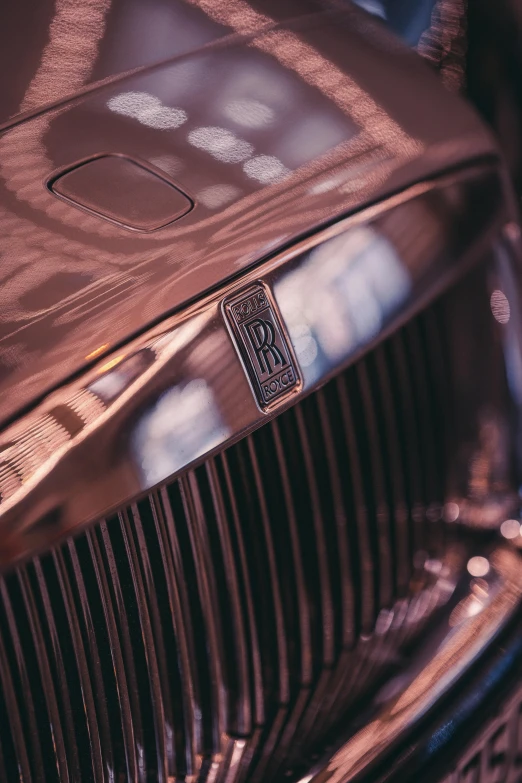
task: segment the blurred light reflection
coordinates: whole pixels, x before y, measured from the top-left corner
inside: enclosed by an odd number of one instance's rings
[[[521,527],[520,523],[515,519],[506,519],[501,525],[500,530],[503,537],[507,539],[513,539],[517,537],[521,534]]]
[[[424,569],[430,573],[436,575],[440,574],[443,565],[441,561],[436,559],[427,559],[424,564]]]
[[[472,593],[468,596],[460,601],[450,615],[449,622],[450,627],[455,627],[470,618],[475,616],[480,613],[486,604],[486,600]]]
[[[482,577],[489,573],[490,567],[488,559],[482,556],[474,556],[468,560],[467,567],[469,574],[475,577]]]
[[[290,172],[277,157],[268,155],[261,155],[252,158],[244,164],[243,169],[247,176],[263,184],[268,184],[279,181],[289,174]]]
[[[117,398],[154,363],[154,353],[146,348],[126,357],[119,355],[108,361],[97,370],[99,377],[88,385],[88,390],[94,393],[106,404],[110,404]]]
[[[387,14],[383,2],[380,2],[380,0],[354,0],[355,4],[359,6],[369,13],[373,15],[377,16],[385,20],[387,19]]]
[[[205,453],[221,443],[229,434],[228,428],[224,425],[212,391],[204,379],[195,379],[183,385],[174,386],[162,395],[152,409],[147,412],[138,423],[133,438],[134,451],[143,474],[146,486],[152,486],[184,467],[187,461]]]
[[[224,128],[216,127],[201,127],[195,129],[189,133],[188,140],[190,144],[209,153],[215,158],[226,163],[238,163],[250,157],[253,151],[253,146],[249,143],[236,137],[232,132]]]
[[[85,356],[85,360],[88,361],[96,358],[106,351],[109,347],[109,343],[106,343],[99,346],[95,349]]]
[[[492,292],[490,299],[491,310],[494,317],[499,323],[504,324],[508,323],[510,319],[510,307],[508,299],[503,292],[497,289]]]
[[[113,97],[107,103],[108,108],[112,111],[119,114],[137,119],[142,124],[155,129],[165,130],[178,128],[187,121],[187,114],[183,109],[164,106],[157,97],[146,92],[130,91]]]
[[[241,190],[233,185],[221,184],[208,186],[197,193],[197,201],[209,209],[216,209],[226,205],[238,198],[241,194]]]
[[[458,518],[460,514],[460,508],[458,504],[454,502],[449,502],[444,505],[443,514],[444,520],[447,522],[455,522]]]
[[[224,111],[227,117],[239,125],[250,128],[259,128],[264,127],[272,123],[274,119],[274,111],[268,106],[260,101],[247,99],[235,100],[226,105]]]
[[[307,381],[313,381],[377,335],[387,319],[408,296],[411,286],[409,272],[403,265],[392,244],[371,228],[364,226],[351,229],[313,249],[307,260],[296,270],[281,278],[275,285],[275,295],[288,328],[293,345]]]

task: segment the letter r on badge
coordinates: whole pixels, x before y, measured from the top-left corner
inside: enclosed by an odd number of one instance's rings
[[[272,323],[263,319],[257,319],[250,322],[247,327],[251,343],[256,355],[259,366],[262,373],[271,373],[277,364],[284,366],[286,362],[279,348],[275,343],[276,336],[274,327]],[[272,360],[274,366],[271,366],[270,359]]]

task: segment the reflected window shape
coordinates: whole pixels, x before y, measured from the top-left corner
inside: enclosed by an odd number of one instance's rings
[[[342,277],[339,281],[342,287],[349,317],[351,317],[355,337],[358,342],[373,338],[380,330],[383,320],[382,306],[372,287],[372,281],[367,273],[367,269],[358,268],[353,270],[348,279]]]
[[[91,383],[88,388],[107,404],[111,403],[118,397],[144,372],[153,364],[155,356],[153,352],[146,348],[127,358],[121,356],[111,360],[101,368],[100,377]]]
[[[390,242],[372,229],[366,226],[352,228],[313,249],[307,261],[296,271],[288,274],[275,284],[276,298],[288,328],[299,363],[306,370],[306,378],[311,381],[332,368],[378,334],[387,319],[404,301],[410,292],[411,278]]]
[[[203,189],[196,194],[197,201],[209,209],[216,209],[226,205],[237,199],[241,194],[240,189],[232,185],[223,184],[209,186]]]
[[[303,323],[297,323],[290,331],[290,336],[301,366],[306,367],[310,366],[316,359],[318,351],[317,341],[315,339],[309,326]]]
[[[315,114],[305,115],[301,112],[292,128],[292,133],[281,135],[278,139],[274,150],[293,170],[323,155],[345,141],[357,132],[345,117],[340,117],[327,111]]]
[[[227,117],[237,124],[249,128],[261,128],[270,125],[274,119],[274,111],[270,107],[258,100],[246,99],[232,101],[225,106],[224,113]]]
[[[290,172],[279,159],[273,156],[265,155],[261,155],[252,158],[245,163],[243,167],[244,172],[249,178],[254,179],[263,184],[269,184],[277,182],[287,176]]]
[[[239,163],[250,157],[253,151],[253,147],[250,143],[238,138],[231,131],[220,127],[211,126],[197,128],[191,131],[188,135],[188,140],[190,144],[209,153],[215,158],[226,163]]]
[[[182,109],[165,106],[156,96],[146,92],[129,91],[113,97],[107,102],[108,108],[115,113],[134,118],[144,125],[161,130],[168,130],[178,128],[187,121],[187,113]]]
[[[204,379],[196,379],[184,385],[175,386],[164,393],[150,410],[146,412],[136,426],[132,439],[132,447],[136,462],[141,473],[144,488],[148,488],[167,478],[186,465],[220,444],[229,436],[229,430],[224,424],[212,391]]]

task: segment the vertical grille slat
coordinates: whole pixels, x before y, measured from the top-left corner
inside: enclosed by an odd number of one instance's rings
[[[298,445],[302,452],[306,479],[311,507],[311,515],[314,534],[314,544],[317,560],[319,584],[319,601],[321,616],[319,625],[322,630],[321,649],[321,665],[332,665],[335,659],[335,650],[334,607],[329,572],[327,548],[323,533],[323,524],[319,490],[316,479],[310,442],[304,414],[302,407],[298,406],[292,411],[295,415],[298,435]]]
[[[368,374],[367,362],[362,362],[357,365],[357,376],[356,380],[362,401],[362,426],[358,430],[360,437],[359,448],[362,448],[363,432],[365,441],[368,445],[368,464],[365,478],[366,496],[366,503],[375,522],[378,554],[378,566],[376,570],[379,575],[379,606],[390,606],[394,592],[394,576],[393,569],[396,544],[390,521],[390,511],[385,493],[383,471],[381,459],[382,452],[379,440],[372,389]]]
[[[109,590],[107,573],[96,534],[94,530],[86,534],[89,556],[94,572],[95,583],[101,604],[102,616],[99,620],[103,622],[107,645],[115,678],[115,684],[122,731],[127,774],[130,779],[138,781],[143,779],[143,768],[139,762],[136,741],[135,720],[139,727],[140,715],[135,713],[136,703],[129,692],[125,670],[123,655],[118,634],[115,613]],[[83,561],[88,565],[87,553],[84,552]],[[138,732],[138,743],[140,737]]]
[[[37,663],[41,687],[44,695],[52,737],[52,744],[54,759],[58,773],[58,779],[67,783],[70,779],[69,771],[62,726],[55,687],[52,677],[47,653],[39,619],[39,614],[36,607],[29,578],[29,567],[17,573],[21,595]]]
[[[406,331],[411,357],[410,365],[414,379],[421,423],[420,429],[422,440],[424,444],[424,464],[429,468],[426,472],[426,502],[428,506],[433,499],[440,500],[443,494],[442,477],[440,469],[440,461],[443,456],[441,449],[441,442],[440,413],[435,402],[434,396],[432,363],[435,352],[430,352],[428,362],[426,352],[425,343],[423,339],[426,320],[425,313],[413,323],[409,324]]]
[[[3,744],[4,743],[0,742],[0,779],[7,781],[9,779],[8,774],[7,768],[5,762],[4,749]],[[0,701],[0,710],[3,706]],[[31,780],[28,776],[26,780]]]
[[[333,502],[333,519],[334,529],[333,544],[337,552],[339,560],[339,570],[340,592],[338,599],[338,604],[341,610],[340,615],[340,643],[343,648],[351,648],[355,642],[357,626],[355,620],[355,591],[353,582],[352,565],[349,552],[347,528],[348,524],[347,511],[344,504],[342,494],[342,479],[339,471],[343,466],[336,453],[331,416],[324,390],[319,390],[316,395],[322,435],[324,439],[327,469]]]
[[[253,706],[252,711],[255,726],[261,726],[265,720],[265,710],[261,656],[258,628],[255,619],[254,599],[251,585],[242,527],[234,494],[232,481],[226,452],[217,457],[218,465],[222,472],[222,483],[223,491],[229,503],[229,514],[228,519],[233,533],[240,580],[240,595],[243,599],[250,642],[252,673],[253,678],[252,691]]]
[[[190,716],[190,734],[193,744],[192,752],[186,755],[193,771],[197,766],[197,757],[204,754],[205,742],[203,720],[200,707],[203,703],[202,686],[200,679],[200,662],[196,652],[196,631],[191,613],[181,548],[176,533],[176,523],[171,500],[181,502],[181,498],[175,497],[165,488],[160,488],[161,503],[164,513],[165,528],[158,533],[164,537],[165,562],[173,567],[168,573],[169,595],[178,637],[182,675],[186,680],[186,694],[192,698],[192,703],[185,706],[185,713]],[[157,524],[161,525],[162,519],[158,516]],[[175,509],[182,515],[182,509]]]
[[[20,638],[7,585],[5,580],[0,580],[0,586],[2,622],[5,614],[5,621],[4,632],[0,637],[3,679],[7,676],[10,667],[11,675],[18,681],[18,689],[17,704],[13,705],[13,713],[10,708],[5,711],[6,716],[14,715],[15,720],[19,709],[18,704],[23,704],[23,716],[28,725],[25,734],[24,747],[21,752],[23,760],[28,747],[33,777],[28,778],[29,780],[44,781],[44,770],[40,737],[36,716],[37,706],[35,702],[35,695],[31,687],[30,680],[24,653],[24,646]],[[2,638],[5,633],[5,644],[12,648],[12,662],[8,661]],[[25,765],[21,760],[19,764],[22,772]],[[9,689],[9,682],[6,682],[4,687]]]
[[[431,413],[437,435],[434,445],[434,450],[437,463],[437,476],[441,477],[444,465],[451,448],[451,436],[455,434],[456,429],[453,417],[453,411],[451,401],[451,390],[452,386],[451,371],[447,357],[447,350],[444,344],[446,339],[443,316],[440,310],[440,305],[436,305],[425,312],[420,323],[423,340],[423,350],[429,390]],[[439,551],[443,546],[444,541],[440,538],[444,531],[443,527],[437,524],[440,513],[445,487],[439,477],[438,496],[435,500],[434,506],[430,511],[428,520],[433,536],[438,542]]]
[[[3,642],[0,638],[0,680],[2,687],[3,704],[0,704],[3,708],[3,718],[7,731],[3,731],[3,738],[7,747],[7,741],[11,747],[8,752],[9,756],[10,779],[15,780],[20,778],[24,781],[32,781],[31,767],[29,761],[18,701],[17,699]]]
[[[265,701],[262,656],[259,629],[256,620],[255,601],[251,581],[243,530],[239,513],[239,509],[234,490],[227,452],[223,452],[215,458],[215,462],[221,485],[237,564],[237,572],[240,588],[240,596],[245,614],[250,643],[252,675],[252,705],[251,709],[254,723],[254,728],[238,766],[238,774],[243,779],[249,772],[252,762],[258,751],[263,733],[262,727],[265,723]]]
[[[86,765],[91,761],[94,780],[102,779],[104,772],[102,745],[108,764],[112,767],[111,749],[106,725],[101,728],[106,730],[102,741],[89,670],[74,604],[71,587],[64,560],[64,553],[60,550],[55,550],[52,554],[60,591],[63,600],[67,626],[69,631],[71,643],[69,651],[65,656],[75,663],[78,679],[71,684],[71,690],[78,689],[77,697],[81,694],[81,701],[85,714],[87,742],[83,746],[84,754],[87,758],[80,758],[80,765]]]
[[[146,740],[145,732],[151,732],[151,709],[146,691],[148,687],[148,681],[143,682],[138,672],[138,667],[145,674],[143,642],[137,629],[138,625],[134,590],[129,578],[123,581],[118,570],[118,566],[129,569],[127,558],[123,558],[124,546],[122,541],[117,519],[112,519],[110,525],[112,536],[109,532],[109,524],[103,520],[95,534],[99,542],[100,570],[103,567],[107,577],[104,587],[107,587],[107,598],[115,609],[113,630],[117,634],[122,655],[123,675],[132,713],[135,750],[137,765],[137,781],[146,781],[148,764],[154,763],[152,759],[146,755],[146,750],[150,747]],[[114,545],[119,546],[115,553]]]
[[[289,704],[279,736],[270,753],[264,752],[265,760],[270,763],[260,765],[255,774],[262,779],[274,779],[277,769],[286,755],[310,698],[310,689],[314,673],[313,630],[311,620],[309,596],[305,579],[306,566],[300,539],[302,531],[298,528],[295,505],[288,468],[289,462],[285,452],[286,439],[275,420],[254,435],[260,445],[259,449],[264,484],[268,489],[270,523],[272,527],[283,600],[287,635],[289,639],[288,647],[291,685]]]
[[[177,774],[190,776],[194,773],[196,766],[196,740],[199,730],[195,713],[195,691],[193,673],[191,666],[190,642],[186,635],[182,621],[181,601],[176,580],[174,564],[169,544],[168,533],[172,528],[173,521],[167,510],[168,506],[162,496],[163,492],[153,492],[148,500],[150,505],[150,520],[145,519],[140,532],[143,547],[149,548],[150,567],[153,571],[154,587],[155,595],[150,596],[151,604],[156,597],[157,605],[155,612],[157,616],[155,622],[162,624],[157,634],[162,633],[167,670],[164,675],[165,679],[165,688],[170,691],[170,713],[167,717],[172,721],[171,726],[175,748]]]
[[[83,657],[82,667],[84,681],[88,683],[90,678],[91,693],[87,700],[87,708],[91,725],[97,724],[97,732],[100,749],[102,766],[107,773],[108,780],[115,780],[118,772],[118,765],[113,746],[107,706],[107,700],[101,667],[102,663],[95,632],[89,601],[74,541],[69,541],[63,552],[57,551],[55,555],[58,561],[64,591],[68,592],[69,611],[75,627],[75,636],[78,640],[77,645],[79,649],[76,653],[79,657]],[[77,609],[74,608],[75,596]],[[89,684],[83,686],[88,688]],[[95,712],[93,717],[93,707]]]
[[[206,477],[208,481],[219,544],[219,553],[215,554],[222,559],[222,576],[224,583],[218,591],[218,597],[226,598],[228,611],[225,619],[230,619],[232,632],[224,663],[227,665],[229,682],[234,682],[234,687],[230,687],[230,694],[228,706],[228,723],[233,733],[244,736],[250,734],[253,728],[250,658],[246,620],[242,610],[240,598],[240,583],[231,540],[231,533],[226,515],[222,490],[215,461],[210,459],[205,466]]]
[[[205,519],[196,475],[192,472],[180,479],[180,485],[195,572],[202,619],[202,631],[204,635],[206,648],[206,664],[208,671],[208,691],[209,705],[212,718],[209,737],[210,741],[210,752],[218,755],[221,751],[222,736],[225,732],[226,718],[226,687],[223,674],[223,653],[220,630],[218,626],[218,612],[216,591],[205,523]]]
[[[299,634],[299,664],[300,680],[303,685],[310,685],[313,674],[312,628],[309,602],[306,587],[305,565],[303,561],[300,533],[293,500],[287,461],[285,457],[284,444],[277,419],[272,422],[270,429],[274,446],[275,463],[274,468],[278,473],[281,481],[284,504],[284,513],[287,521],[291,555],[292,575],[295,582],[295,588]]]
[[[426,547],[424,519],[424,489],[421,471],[423,453],[419,443],[420,437],[414,400],[414,394],[405,349],[403,332],[400,332],[391,339],[384,349],[388,351],[388,366],[397,368],[395,374],[391,376],[395,403],[395,408],[403,435],[398,444],[402,449],[404,463],[407,467],[404,474],[404,479],[409,489],[409,517],[411,521],[411,551],[420,551]]]
[[[397,565],[396,574],[396,581],[398,593],[404,595],[408,585],[410,575],[408,565],[411,560],[411,551],[409,545],[406,492],[403,479],[405,468],[401,461],[402,457],[399,446],[399,435],[396,422],[388,374],[388,369],[382,347],[378,347],[374,352],[370,360],[374,372],[373,385],[380,402],[379,411],[381,418],[381,451],[384,470],[390,517],[395,523],[395,557]]]
[[[253,779],[253,783],[262,779],[272,751],[277,745],[287,719],[290,706],[292,690],[291,686],[287,629],[281,592],[281,583],[277,565],[273,533],[269,513],[268,502],[258,459],[258,439],[251,435],[246,438],[243,444],[242,455],[250,470],[250,482],[246,472],[242,470],[242,498],[245,502],[245,510],[248,527],[244,534],[245,542],[251,536],[251,543],[248,547],[251,573],[256,575],[256,593],[260,598],[260,591],[270,589],[270,599],[264,602],[264,611],[260,619],[262,632],[263,646],[268,644],[272,649],[271,661],[266,661],[264,681],[272,684],[273,694],[271,699],[274,717],[271,721],[268,709],[269,729],[263,740],[263,748],[271,748],[270,752],[263,755],[259,761]],[[256,539],[263,552],[264,562],[260,569],[258,558],[260,551],[254,543]],[[275,640],[270,645],[270,636]],[[268,694],[265,689],[265,702]]]
[[[46,630],[49,641],[48,659],[57,699],[59,712],[62,722],[63,739],[66,744],[66,752],[72,780],[78,779],[80,772],[77,739],[75,735],[75,729],[81,730],[83,726],[81,711],[73,708],[69,683],[67,679],[67,672],[65,658],[62,652],[62,645],[66,632],[63,626],[59,635],[55,619],[56,607],[52,605],[49,590],[55,575],[48,572],[54,570],[52,560],[47,556],[43,561],[36,559],[33,564],[34,572],[33,595],[39,597],[37,613],[45,622],[41,627]],[[43,566],[47,566],[45,576],[43,570]],[[56,596],[55,600],[61,600],[61,596]]]
[[[159,623],[154,623],[154,608],[155,602],[151,600],[153,591],[152,580],[145,547],[140,545],[141,520],[137,505],[133,504],[129,512],[119,514],[119,522],[136,603],[136,612],[139,624],[135,632],[139,634],[143,642],[144,663],[146,668],[154,731],[154,741],[157,759],[153,768],[156,772],[158,781],[166,781],[175,771],[175,752],[172,735],[168,732],[165,714],[170,715],[169,704],[169,691],[164,687],[167,682],[163,640]],[[151,764],[147,763],[147,776],[151,778]],[[132,648],[136,650],[135,640]]]
[[[423,519],[431,498],[437,497],[437,488],[436,463],[433,457],[432,450],[433,439],[431,431],[432,423],[430,419],[429,396],[423,367],[424,361],[418,333],[418,323],[407,325],[404,331],[404,344],[406,356],[407,370],[412,388],[413,409],[418,435],[418,441],[420,456],[420,463],[427,468],[422,471],[422,483],[423,487],[422,500],[422,507]]]
[[[442,547],[440,508],[444,495],[453,402],[445,309],[436,304],[322,387],[257,430],[188,471],[0,580],[0,704],[10,718],[0,730],[0,773],[8,781],[186,783],[278,783],[322,742],[350,710],[358,711],[394,663],[388,651],[414,638],[439,600],[419,577],[418,552],[436,558]]]
[[[280,585],[276,562],[273,539],[261,474],[259,468],[253,436],[248,436],[247,441],[247,448],[253,476],[253,484],[259,504],[260,521],[262,530],[267,561],[269,580],[272,592],[273,626],[275,631],[277,650],[277,697],[280,704],[288,704],[290,697],[290,676],[288,659],[287,640]],[[253,558],[255,558],[255,552],[252,552]],[[273,632],[267,629],[267,633]]]
[[[347,452],[345,484],[351,488],[352,517],[357,534],[356,538],[352,535],[352,543],[354,550],[358,553],[360,585],[359,598],[361,602],[360,614],[361,620],[361,629],[363,633],[370,633],[377,612],[376,569],[376,562],[370,536],[368,522],[368,512],[364,495],[362,472],[355,435],[355,424],[346,375],[341,375],[335,381],[339,398],[341,413],[340,425],[342,429]]]

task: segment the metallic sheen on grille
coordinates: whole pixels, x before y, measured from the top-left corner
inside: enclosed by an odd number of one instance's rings
[[[451,393],[444,341],[444,307],[439,302],[333,381],[236,445],[42,557],[32,561],[0,581],[0,780],[224,781],[228,783],[274,781],[314,747],[318,748],[329,729],[375,685],[387,662],[384,640],[395,633],[403,643],[422,626],[427,614],[405,596],[415,577],[415,552],[435,558],[442,553],[440,505],[443,500],[446,439],[451,423]]]

